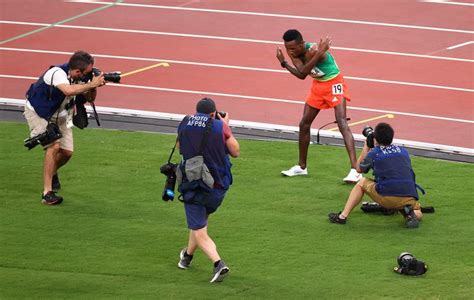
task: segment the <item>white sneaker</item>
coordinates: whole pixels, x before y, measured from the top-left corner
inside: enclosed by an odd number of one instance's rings
[[[362,175],[357,172],[356,169],[351,169],[349,173],[343,180],[344,182],[349,183],[357,183],[362,177]]]
[[[296,165],[294,166],[288,170],[282,171],[281,172],[282,175],[291,177],[292,176],[304,175],[308,175],[308,173],[307,168],[303,169],[298,165]]]

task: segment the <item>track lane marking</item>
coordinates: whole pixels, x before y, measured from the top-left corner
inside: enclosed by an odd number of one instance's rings
[[[172,92],[179,93],[203,95],[218,96],[253,100],[292,104],[301,105],[305,105],[304,101],[276,98],[242,95],[236,94],[222,93],[207,91],[186,90],[157,87],[122,84],[118,84],[108,83],[107,86],[138,89],[162,91],[163,92]],[[348,109],[381,113],[386,114],[401,115],[406,116],[432,119],[446,121],[474,124],[474,120],[469,120],[445,117],[436,116],[394,111],[359,107],[347,106]],[[4,74],[0,74],[0,78],[22,79],[27,80],[37,80],[37,77]]]
[[[467,42],[451,46],[447,48],[446,49],[450,50],[458,48],[469,45],[470,44],[474,44],[474,41],[469,41]]]
[[[119,3],[123,1],[124,0],[116,0],[116,2],[91,10],[75,16],[56,22],[41,28],[36,29],[26,33],[18,35],[14,37],[6,39],[7,40],[0,41],[0,45],[16,40],[23,38],[28,36],[45,30],[53,27],[82,17],[114,6]]]
[[[470,3],[461,2],[457,2],[441,0],[421,0],[420,2],[430,3],[443,4],[453,5],[468,6],[474,6],[474,4]]]
[[[380,119],[387,118],[391,119],[395,117],[393,114],[385,114],[383,115],[367,119],[362,120],[357,122],[353,122],[348,124],[349,127],[352,126],[360,124],[365,123],[376,120]],[[328,131],[337,131],[340,129],[337,127],[333,127],[335,128],[328,129]]]
[[[312,20],[319,21],[334,22],[367,25],[390,27],[424,30],[441,31],[473,34],[474,31],[459,29],[441,28],[422,26],[398,24],[375,22],[354,20],[330,18],[315,17],[268,13],[264,13],[245,11],[222,10],[214,9],[193,8],[187,7],[172,6],[152,5],[132,3],[120,3],[119,6],[124,6],[144,8],[164,9],[173,10],[178,10],[199,12],[214,13],[231,14],[257,16],[270,17],[293,19]],[[66,0],[69,2],[96,4],[106,4],[111,3],[104,1],[93,1],[93,2],[86,0]]]
[[[230,65],[193,62],[191,61],[182,61],[165,59],[147,58],[123,56],[119,56],[99,54],[91,54],[96,57],[122,60],[143,61],[161,62],[165,61],[169,63],[198,66],[222,68],[243,70],[256,71],[279,73],[287,73],[287,71],[279,69],[274,69],[250,67]],[[407,82],[387,80],[368,78],[360,77],[344,76],[345,79],[390,84],[412,86],[417,87],[432,88],[474,93],[474,89],[461,88],[457,87],[443,86],[427,84]],[[65,55],[71,55],[71,52],[43,50],[16,48],[0,47],[0,50],[7,51],[29,52],[34,53],[41,53]]]
[[[124,77],[141,72],[152,69],[152,68],[161,67],[169,67],[169,64],[165,62],[160,62],[162,63],[159,63],[146,67],[132,71],[122,74],[121,73],[121,77]]]
[[[152,31],[127,29],[113,28],[88,26],[70,25],[55,25],[54,27],[60,28],[104,31],[119,32],[144,34],[170,36],[193,38],[198,38],[220,40],[266,44],[282,45],[282,41],[275,41],[254,39],[242,38],[237,38],[221,36],[215,36],[191,34],[166,32]],[[346,47],[338,47],[332,46],[331,49],[343,51],[382,54],[387,55],[402,56],[431,59],[445,60],[466,62],[473,63],[474,60],[470,59],[437,56],[418,54],[398,52],[377,50],[365,49]],[[24,22],[14,21],[0,20],[0,24],[9,24],[33,26],[48,26],[52,24]]]

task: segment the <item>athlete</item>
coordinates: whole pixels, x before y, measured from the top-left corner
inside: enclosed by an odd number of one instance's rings
[[[349,183],[356,183],[363,177],[356,170],[356,154],[353,135],[347,123],[346,110],[346,101],[350,101],[348,90],[343,77],[337,65],[333,56],[328,51],[332,42],[328,37],[321,39],[319,44],[305,42],[300,32],[294,29],[290,29],[284,33],[283,38],[286,51],[291,60],[293,66],[286,61],[281,49],[278,47],[276,55],[282,67],[286,69],[293,75],[298,78],[303,80],[309,75],[313,78],[312,87],[309,95],[306,100],[302,118],[299,124],[299,163],[288,170],[280,172],[286,176],[307,175],[307,155],[310,139],[310,131],[312,123],[321,110],[326,109],[334,108],[336,120],[340,131],[343,137],[346,149],[348,153],[351,165],[351,169],[349,173],[342,181]]]

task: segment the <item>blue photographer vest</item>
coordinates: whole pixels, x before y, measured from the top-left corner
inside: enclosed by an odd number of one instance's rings
[[[410,158],[408,152],[402,147],[394,145],[390,145],[388,146],[378,146],[374,148],[369,152],[368,157],[373,158],[373,174],[375,178],[376,184],[375,188],[378,193],[384,196],[392,196],[413,197],[418,199],[417,186],[415,180],[415,175],[412,168]]]
[[[44,73],[43,73],[36,82],[31,85],[25,96],[33,107],[38,115],[42,118],[46,119],[50,119],[53,114],[58,110],[61,104],[65,100],[65,95],[58,89],[52,85],[51,86],[46,84],[43,79]],[[64,70],[68,75],[69,69],[69,64],[64,64],[56,66]],[[55,66],[51,66],[51,68]]]
[[[214,187],[227,190],[232,183],[231,164],[228,154],[228,151],[224,141],[223,130],[223,122],[220,120],[213,119],[211,129],[208,134],[206,145],[203,151],[204,162],[207,166],[215,181]],[[178,128],[179,142],[179,148],[184,160],[188,159],[199,154],[200,147],[202,138],[206,129],[206,123],[209,118],[208,114],[197,113],[197,114],[184,119],[180,124]]]

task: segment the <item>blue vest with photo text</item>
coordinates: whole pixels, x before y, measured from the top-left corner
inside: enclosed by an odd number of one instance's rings
[[[53,114],[58,110],[61,104],[65,100],[65,95],[58,89],[52,85],[49,85],[45,83],[43,78],[44,74],[42,74],[37,81],[31,85],[26,94],[26,98],[34,109],[37,114],[42,118],[46,119],[50,119]],[[64,64],[56,66],[64,70],[68,75],[69,69],[69,64]],[[51,66],[50,69],[54,67],[55,66]],[[54,81],[54,74],[52,78]]]
[[[232,183],[231,164],[229,157],[227,148],[225,144],[223,132],[223,122],[220,120],[213,119],[211,129],[208,134],[206,145],[203,152],[204,162],[207,166],[215,181],[214,188],[218,188],[227,190]],[[188,159],[199,154],[201,142],[206,128],[206,123],[209,118],[208,114],[197,113],[181,122],[178,128],[179,142],[179,148],[184,160]]]

